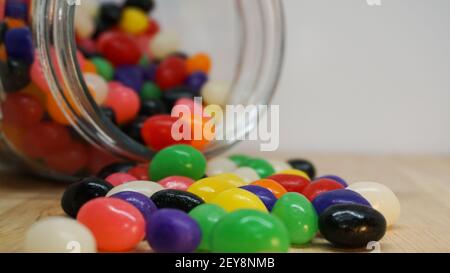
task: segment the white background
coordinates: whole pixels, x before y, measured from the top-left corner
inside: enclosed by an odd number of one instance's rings
[[[286,61],[279,89],[273,103],[281,105],[280,148],[281,152],[304,151],[368,153],[431,153],[450,154],[450,0],[381,0],[382,6],[370,7],[365,0],[284,0],[288,32]],[[247,143],[241,146],[250,150],[256,148],[256,144]]]

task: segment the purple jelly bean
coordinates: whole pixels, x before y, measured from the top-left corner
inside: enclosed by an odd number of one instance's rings
[[[348,187],[348,183],[342,178],[338,176],[334,175],[324,175],[326,176],[322,176],[318,178],[316,178],[316,180],[325,178],[326,179],[330,179],[335,181],[339,183],[345,187]]]
[[[158,65],[153,63],[146,67],[142,67],[143,75],[145,81],[150,81],[154,82],[156,78],[156,73],[158,66]]]
[[[34,62],[34,49],[31,31],[28,27],[23,27],[21,28],[16,28],[8,30],[6,33],[4,41],[8,57],[13,59],[18,60],[30,65]]]
[[[115,70],[114,78],[115,80],[120,82],[126,86],[131,88],[137,92],[139,92],[141,89],[144,83],[144,79],[143,70],[138,66],[128,65],[124,65],[119,67]]]
[[[199,94],[199,93],[203,86],[208,80],[208,76],[205,73],[201,72],[195,72],[192,74],[186,79],[185,84],[192,90],[197,94],[195,95]]]
[[[151,217],[158,209],[152,200],[146,196],[140,193],[128,191],[123,191],[125,192],[120,192],[111,196],[113,198],[115,198],[120,199],[129,203],[138,209],[142,214],[148,226]]]
[[[313,205],[316,210],[317,214],[319,215],[323,212],[328,208],[334,205],[343,204],[357,204],[371,207],[370,203],[362,196],[358,193],[347,189],[338,189],[340,190],[329,191],[318,195],[312,202]]]
[[[200,244],[202,235],[200,228],[196,221],[183,211],[172,209],[160,209],[152,215],[149,225],[147,227],[147,240],[154,251],[161,253],[190,253],[195,251]]]
[[[276,196],[270,191],[267,189],[263,187],[254,185],[245,185],[247,186],[242,186],[241,188],[250,192],[254,194],[259,197],[269,211],[271,211],[277,200]]]
[[[28,17],[28,8],[27,1],[21,0],[7,0],[5,6],[5,16],[8,17],[22,20],[27,21]]]

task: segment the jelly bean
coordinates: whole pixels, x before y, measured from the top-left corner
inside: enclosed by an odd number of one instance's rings
[[[207,74],[210,72],[211,68],[211,60],[209,56],[207,54],[203,53],[199,53],[190,57],[187,61],[187,65],[188,73],[191,74],[199,71]]]
[[[176,103],[178,101],[181,99],[189,99],[193,100],[194,98],[194,93],[188,87],[184,86],[179,86],[174,88],[173,88],[166,91],[162,94],[162,97],[164,101],[168,106],[168,107],[173,108],[173,107]]]
[[[21,61],[29,65],[31,65],[34,61],[34,49],[32,37],[32,33],[28,27],[24,27],[22,28],[16,28],[8,30],[6,33],[4,41],[9,59],[10,58]]]
[[[164,59],[158,67],[156,73],[156,83],[164,90],[176,87],[183,83],[187,76],[186,62],[182,59],[178,57],[169,57]]]
[[[120,84],[111,84],[110,82],[109,86],[110,90],[109,91],[106,99],[104,105],[109,107],[113,109],[116,114],[117,122],[120,124],[124,124],[133,120],[137,115],[139,111],[140,107],[140,101],[138,95],[131,89]]]
[[[289,251],[289,237],[286,229],[281,221],[275,217],[269,214],[252,210],[240,210],[223,216],[215,226],[210,237],[211,243],[211,251],[219,253],[265,253],[276,252],[282,253]]]
[[[321,214],[319,220],[319,226],[321,234],[330,242],[334,245],[340,247],[349,247],[356,248],[365,247],[369,244],[367,243],[380,241],[383,237],[386,231],[386,221],[382,214],[372,208],[365,206],[353,204],[343,204],[330,207]]]
[[[3,44],[4,43],[4,39],[5,35],[8,30],[8,25],[3,21],[1,22],[0,23],[0,44]],[[0,4],[0,8],[1,10],[1,6]]]
[[[159,209],[168,208],[181,210],[187,213],[196,207],[204,203],[204,201],[198,196],[190,192],[179,190],[170,189],[166,189],[157,192],[150,197]]]
[[[122,162],[116,163],[118,162],[114,163],[113,163],[102,168],[97,174],[97,176],[104,179],[110,175],[116,173],[127,173],[131,168],[135,167],[135,163],[131,162]]]
[[[303,171],[308,175],[310,179],[314,179],[316,176],[316,169],[314,165],[314,164],[307,160],[301,159],[293,159],[288,161],[288,162],[292,167],[293,168],[302,171]]]
[[[118,162],[119,160],[111,154],[94,146],[88,146],[88,152],[89,158],[88,167],[88,171],[95,174],[101,172],[103,168],[105,168],[110,165]],[[99,177],[104,178],[105,178],[110,174],[115,172],[116,171],[112,171],[107,174]]]
[[[91,59],[91,61],[96,67],[96,69],[99,75],[103,77],[105,80],[109,81],[113,80],[114,74],[114,68],[110,62],[103,58],[99,57],[95,57]]]
[[[139,66],[129,65],[124,65],[117,67],[115,71],[114,78],[117,81],[128,87],[133,89],[135,92],[139,92],[141,89],[143,85],[143,77],[144,79],[143,71]]]
[[[121,128],[124,133],[129,137],[134,140],[140,143],[144,143],[143,138],[142,140],[141,132],[144,124],[147,119],[147,117],[143,116],[138,116],[138,117]]]
[[[401,209],[399,200],[392,190],[384,185],[378,183],[372,182],[359,182],[350,185],[347,189],[354,191],[360,194],[370,203],[373,208],[381,213],[385,218],[389,227],[396,223],[400,215]]]
[[[81,39],[85,39],[90,38],[92,37],[96,30],[96,26],[94,21],[93,19],[85,10],[81,9],[76,9],[75,15],[74,18],[74,24],[76,32],[76,33]]]
[[[287,169],[289,170],[285,170],[278,173],[279,174],[295,175],[303,177],[309,180],[311,180],[309,176],[306,172],[294,169]]]
[[[149,180],[148,173],[148,164],[141,164],[139,165],[134,167],[127,171],[127,173],[137,178],[137,180],[145,180],[143,181]]]
[[[100,4],[98,1],[94,0],[95,1],[82,1],[80,5],[78,6],[82,9],[93,18],[97,17],[99,14]]]
[[[121,19],[119,23],[119,26],[122,31],[135,35],[143,33],[147,30],[149,22],[147,15],[145,12],[137,8],[129,7],[123,9]]]
[[[29,156],[33,158],[40,159],[53,153],[56,151],[62,150],[68,146],[72,143],[71,137],[69,131],[66,127],[60,125],[52,122],[41,122],[28,127],[27,128],[26,133],[24,137],[24,152]]]
[[[308,200],[313,201],[319,194],[330,191],[334,190],[343,189],[344,187],[336,181],[328,179],[319,179],[314,181],[305,187],[302,193],[304,196],[308,198]]]
[[[29,65],[21,61],[15,60],[10,58],[6,63],[1,61],[0,62],[0,80],[2,81],[3,89],[7,92],[16,92],[21,90],[30,84],[31,79],[30,78],[29,69]]]
[[[254,194],[246,190],[237,188],[234,188],[223,191],[216,196],[210,203],[215,204],[221,207],[227,211],[227,212],[231,212],[236,210],[245,209],[259,210],[260,211],[267,212],[267,209],[262,201]]]
[[[160,185],[167,189],[170,189],[187,191],[190,186],[195,182],[193,179],[187,177],[179,176],[171,176],[163,179],[158,182]]]
[[[263,187],[254,185],[246,185],[239,188],[249,191],[259,197],[266,207],[268,211],[271,211],[277,200],[276,196],[269,190]]]
[[[108,95],[109,88],[107,82],[101,77],[96,74],[88,73],[84,73],[83,76],[86,83],[92,92],[94,99],[98,105],[102,105],[105,102]]]
[[[181,139],[182,135],[172,135],[172,129],[174,125],[178,120],[176,117],[172,117],[169,115],[155,115],[145,120],[141,130],[141,135],[144,142],[148,147],[156,151],[159,151],[173,145],[186,143],[187,144],[191,141],[180,139],[182,140],[177,140],[173,139],[176,137]]]
[[[340,190],[335,190],[322,193],[317,196],[312,202],[315,209],[319,215],[323,213],[328,207],[339,204],[357,204],[371,207],[370,203],[359,194],[351,190],[345,189]]]
[[[163,96],[162,95],[160,88],[157,85],[152,82],[145,82],[142,87],[140,93],[141,100],[146,100],[159,99]]]
[[[210,202],[219,194],[224,191],[229,189],[236,188],[235,185],[219,177],[207,177],[196,182],[188,188],[189,192],[193,193],[201,198],[206,202]]]
[[[279,198],[285,194],[287,193],[287,191],[282,185],[275,181],[270,179],[262,179],[251,183],[251,185],[254,185],[263,187],[267,189],[273,193],[277,198]]]
[[[251,159],[247,161],[246,161],[245,165],[242,166],[249,167],[255,170],[261,178],[265,178],[275,173],[275,171],[274,169],[266,160],[262,159]]]
[[[82,66],[82,71],[85,73],[97,74],[97,69],[95,65],[90,61],[86,60],[84,63],[83,68]]]
[[[28,26],[26,24],[23,20],[13,18],[6,18],[6,20],[5,21],[8,26],[9,29],[23,28]]]
[[[233,173],[225,173],[218,175],[214,176],[214,177],[222,180],[225,181],[225,182],[235,186],[236,187],[240,187],[248,184],[244,179],[237,175]]]
[[[301,176],[293,175],[281,174],[278,174],[270,176],[267,178],[277,182],[281,185],[289,192],[293,192],[302,193],[306,186],[310,184],[309,180]]]
[[[96,242],[94,237],[90,230],[83,225],[72,219],[61,217],[48,217],[33,224],[28,230],[25,236],[24,252],[31,253],[95,253],[97,250]]]
[[[188,177],[197,180],[204,176],[206,168],[206,158],[198,150],[186,145],[176,145],[165,149],[156,154],[150,165],[150,172],[152,179],[157,180],[157,181],[167,177],[175,175]]]
[[[65,191],[62,198],[61,203],[63,209],[65,213],[74,218],[76,217],[80,209],[83,205],[89,201],[99,197],[104,197],[113,187],[112,185],[105,181],[99,178],[92,177],[88,177],[82,179],[77,182],[70,185]]]
[[[244,155],[231,155],[233,156],[229,156],[229,159],[233,161],[237,166],[241,167],[245,165],[245,163],[251,159],[251,157]]]
[[[124,33],[109,31],[111,32],[106,32],[101,35],[98,40],[98,49],[100,53],[112,63],[117,66],[120,65],[130,65],[137,64],[140,58],[141,54],[139,46],[134,38]]]
[[[88,151],[86,145],[78,142],[72,142],[62,149],[50,153],[46,156],[47,162],[47,166],[53,170],[71,175],[74,175],[84,170],[87,165],[89,161],[88,155]]]
[[[212,176],[234,171],[237,167],[237,166],[234,162],[229,159],[225,158],[216,158],[209,161],[207,166],[206,173],[207,176]]]
[[[42,90],[46,93],[50,93],[50,89],[47,81],[44,75],[41,63],[38,57],[35,57],[35,60],[32,65],[30,71],[29,76],[34,83]],[[28,77],[28,72],[27,75]]]
[[[13,1],[9,0],[5,2],[7,3],[2,3],[3,6],[4,4],[5,12],[5,16],[7,17],[19,19],[22,21],[27,21],[28,15],[28,4],[24,1]]]
[[[125,173],[115,173],[110,175],[105,179],[108,183],[109,183],[115,187],[129,182],[136,181],[137,181],[137,178],[129,174]]]
[[[147,228],[147,239],[150,245],[155,252],[166,253],[186,253],[193,252],[197,249],[201,242],[202,236],[199,225],[187,214],[181,211],[173,209],[161,209],[152,215],[150,222]]]
[[[141,193],[129,191],[123,191],[125,192],[120,192],[111,196],[111,198],[115,198],[120,199],[129,203],[139,210],[144,218],[147,226],[149,223],[150,217],[151,217],[153,213],[155,213],[158,209],[157,207],[151,199]]]
[[[270,164],[271,164],[275,171],[275,173],[278,173],[286,170],[291,169],[291,167],[288,163],[278,160],[269,159],[266,161]]]
[[[115,198],[97,198],[86,203],[80,210],[77,217],[78,221],[88,227],[94,235],[99,249],[105,251],[120,252],[132,250],[145,236],[145,221],[140,211],[128,202]]]
[[[148,197],[150,197],[155,193],[164,189],[162,186],[154,182],[148,181],[133,181],[115,187],[106,194],[107,197],[109,197],[120,192],[128,191],[141,193]]]
[[[279,199],[272,210],[272,214],[280,219],[285,225],[288,231],[291,243],[299,245],[308,243],[314,238],[318,230],[318,216],[312,204],[302,195],[298,193],[287,193]]]
[[[160,29],[159,23],[153,18],[151,18],[149,24],[147,31],[146,29],[146,34],[152,37],[159,33]]]
[[[142,69],[143,69],[144,80],[148,81],[153,82],[156,80],[156,72],[159,65],[159,63],[154,62],[156,63],[151,63],[143,65]]]
[[[141,104],[141,108],[139,114],[142,116],[150,117],[155,115],[168,113],[168,111],[166,105],[159,99],[150,99],[143,101]]]
[[[225,105],[229,95],[231,87],[229,83],[220,81],[215,81],[209,80],[203,87],[201,91],[201,94],[204,100],[207,104],[214,104],[222,106]]]
[[[246,183],[250,183],[260,179],[260,178],[258,174],[254,169],[247,167],[242,167],[233,171],[233,173],[237,175],[243,179]]]
[[[200,95],[200,92],[203,87],[208,81],[208,77],[205,73],[201,72],[195,72],[191,74],[190,74],[186,80],[185,81],[185,85],[195,92],[193,93],[197,96]]]
[[[169,31],[159,31],[154,37],[150,45],[149,50],[150,55],[158,59],[163,59],[175,52],[179,51],[180,44],[178,36],[175,32]]]
[[[208,251],[210,250],[210,239],[213,229],[220,219],[226,215],[225,210],[220,207],[216,205],[210,204],[202,204],[192,210],[189,214],[197,223],[201,230],[202,236],[202,240],[198,248],[199,250]]]
[[[99,16],[100,19],[107,27],[118,24],[121,18],[122,14],[122,7],[114,3],[105,3],[100,7]]]
[[[36,124],[42,120],[44,116],[44,110],[39,101],[34,97],[27,94],[15,93],[7,96],[5,101],[1,103],[1,107],[3,116],[3,121],[6,123],[15,125],[20,126],[28,126]]]
[[[46,103],[47,112],[51,118],[51,119],[57,123],[65,126],[69,126],[71,125],[71,121],[74,119],[73,115],[66,104],[62,105],[60,105],[54,96],[50,95],[48,96],[47,97],[47,105]],[[63,98],[57,98],[59,99],[57,100],[61,99]]]
[[[125,2],[125,6],[128,7],[135,7],[140,9],[147,13],[150,12],[154,9],[155,5],[154,0],[128,0]]]
[[[322,179],[322,178],[326,179],[330,179],[335,181],[341,184],[345,187],[348,187],[348,183],[342,178],[338,176],[334,175],[324,175],[326,176],[322,176],[316,179]]]

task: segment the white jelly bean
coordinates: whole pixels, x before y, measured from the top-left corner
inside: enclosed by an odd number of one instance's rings
[[[209,177],[222,174],[231,172],[238,168],[238,166],[231,160],[227,158],[216,158],[209,161],[208,162],[206,171],[206,175]]]
[[[267,159],[269,160],[266,160],[270,163],[275,170],[275,173],[278,173],[283,171],[288,170],[292,168],[288,163],[278,160]]]
[[[82,2],[81,0],[81,5],[79,7],[85,11],[87,13],[93,18],[97,17],[99,10],[100,5],[98,1],[99,0],[83,0]]]
[[[204,85],[201,92],[203,98],[207,104],[221,105],[225,105],[230,91],[230,86],[227,82],[219,81],[210,81]]]
[[[100,76],[92,73],[85,73],[84,75],[84,79],[87,85],[90,89],[93,95],[95,100],[98,105],[102,105],[105,101],[107,97],[109,91],[107,82]]]
[[[95,238],[89,229],[75,220],[63,217],[48,217],[33,224],[27,232],[25,237],[24,252],[31,253],[95,253],[97,249]]]
[[[110,191],[108,192],[106,196],[109,197],[117,193],[127,191],[137,192],[145,195],[148,197],[150,197],[155,193],[159,191],[164,190],[164,187],[157,183],[149,181],[133,181],[115,187]]]
[[[171,54],[176,53],[180,49],[180,44],[178,36],[175,32],[169,31],[162,31],[155,35],[155,36],[150,44],[150,52],[155,58],[159,59],[163,59]]]
[[[259,180],[260,178],[256,171],[254,169],[247,167],[242,167],[237,169],[232,172],[242,178],[245,182],[250,183]]]
[[[88,14],[82,9],[77,9],[75,13],[75,17],[74,21],[76,32],[80,38],[85,39],[91,38],[95,31],[95,23],[92,17]]]

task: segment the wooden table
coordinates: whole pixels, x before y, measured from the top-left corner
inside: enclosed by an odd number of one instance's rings
[[[375,181],[388,185],[397,193],[402,205],[402,214],[398,223],[388,231],[385,237],[381,242],[381,252],[450,252],[450,157],[428,156],[372,156],[320,155],[305,155],[315,162],[321,174],[337,174],[347,178],[350,182],[365,181]],[[16,252],[20,251],[27,228],[38,219],[51,215],[63,215],[59,204],[61,195],[65,187],[64,183],[39,179],[28,176],[0,172],[0,252]],[[324,240],[318,239],[309,245],[302,248],[291,250],[295,252],[340,252],[345,250],[332,248]],[[144,243],[137,251],[147,251]]]

